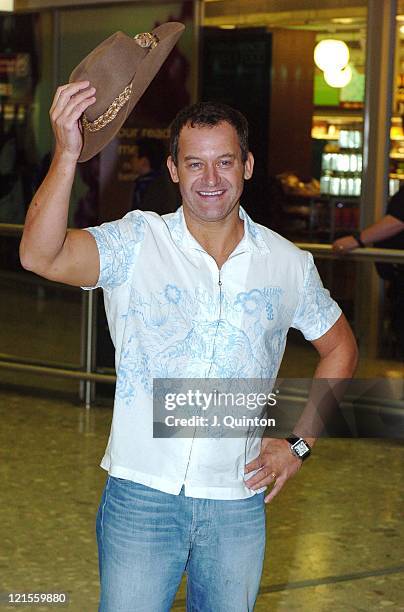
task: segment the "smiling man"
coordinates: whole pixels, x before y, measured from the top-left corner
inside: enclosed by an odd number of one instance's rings
[[[97,518],[101,587],[100,612],[169,612],[184,571],[187,575],[187,609],[208,612],[252,612],[258,592],[265,550],[265,505],[300,468],[315,440],[299,438],[300,432],[287,439],[195,437],[153,438],[153,379],[181,378],[274,379],[279,369],[290,326],[301,330],[321,356],[314,376],[328,378],[350,377],[356,365],[356,345],[344,315],[323,287],[311,256],[269,229],[254,223],[240,205],[244,181],[252,177],[254,161],[248,146],[248,126],[245,118],[237,111],[219,103],[200,103],[182,110],[171,125],[171,152],[167,164],[173,181],[179,184],[183,204],[175,213],[164,215],[132,210],[123,219],[86,230],[66,232],[67,213],[72,182],[81,147],[80,114],[93,103],[94,91],[86,84],[72,83],[55,99],[52,118],[57,144],[51,170],[31,204],[21,247],[22,264],[44,277],[88,288],[102,287],[112,339],[116,350],[117,385],[111,434],[101,466],[109,472]]]

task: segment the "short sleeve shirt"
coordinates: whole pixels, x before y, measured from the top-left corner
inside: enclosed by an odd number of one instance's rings
[[[387,206],[386,213],[404,222],[404,186],[390,198]],[[404,230],[384,240],[377,243],[376,246],[393,249],[404,249]]]
[[[111,475],[132,480],[168,493],[178,494],[184,485],[185,495],[216,499],[241,499],[255,494],[244,482],[244,465],[259,455],[260,439],[153,438],[153,378],[240,378],[275,379],[283,356],[289,327],[299,329],[308,340],[315,340],[327,332],[340,316],[341,310],[323,286],[310,253],[301,250],[275,232],[253,222],[241,207],[239,214],[244,223],[244,236],[220,270],[215,261],[190,234],[181,207],[176,212],[161,217],[153,212],[132,211],[120,220],[89,229],[97,243],[100,259],[100,274],[97,286],[102,288],[111,336],[116,350],[115,361],[117,380],[112,426],[107,448],[101,464]]]
[[[386,212],[386,214],[389,214],[400,220],[404,222],[404,185],[393,195],[389,201]]]

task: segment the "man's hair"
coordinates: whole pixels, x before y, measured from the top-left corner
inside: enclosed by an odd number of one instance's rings
[[[170,127],[170,154],[176,166],[178,163],[178,145],[181,129],[188,124],[192,127],[213,127],[223,122],[227,122],[234,127],[238,135],[241,151],[242,162],[246,163],[249,149],[248,140],[248,124],[247,120],[243,114],[237,110],[223,103],[208,101],[206,102],[200,102],[186,107],[177,113]]]
[[[137,154],[138,158],[146,157],[149,161],[151,168],[156,171],[160,170],[163,162],[166,156],[166,150],[164,144],[159,140],[155,138],[144,137],[136,140],[135,143],[138,149],[138,153]]]

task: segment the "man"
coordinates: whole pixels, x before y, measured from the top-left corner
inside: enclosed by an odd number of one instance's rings
[[[142,137],[138,139],[135,144],[135,150],[132,160],[132,167],[133,171],[136,176],[131,201],[131,210],[140,210],[157,212],[160,215],[175,211],[181,203],[178,202],[177,191],[171,182],[167,174],[167,169],[162,169],[162,164],[166,157],[165,148],[163,142],[155,138]]]
[[[245,612],[253,609],[260,582],[265,546],[265,502],[269,502],[299,469],[315,438],[307,437],[300,455],[286,439],[245,440],[241,439],[153,438],[152,387],[154,378],[275,378],[281,361],[289,327],[300,328],[321,355],[315,376],[326,378],[350,378],[357,362],[356,344],[346,320],[321,283],[311,257],[269,229],[256,225],[239,205],[244,182],[253,175],[254,158],[248,147],[248,126],[242,114],[222,104],[201,103],[183,110],[172,123],[170,153],[167,163],[172,180],[179,185],[184,207],[165,217],[133,210],[121,220],[91,229],[65,232],[71,184],[82,145],[78,119],[94,101],[95,91],[79,81],[58,90],[50,112],[57,145],[51,169],[30,206],[21,247],[22,265],[47,278],[83,287],[103,287],[111,333],[116,349],[117,384],[112,429],[102,466],[109,472],[97,519],[101,585],[101,612],[169,611],[184,571],[188,572],[187,609],[208,612]],[[268,485],[274,486],[266,497],[264,491]]]
[[[332,246],[335,252],[342,255],[356,248],[363,248],[375,242],[378,247],[404,250],[404,187],[402,186],[390,199],[387,206],[386,213],[380,220],[361,231],[335,240]],[[397,355],[400,359],[404,359],[404,270],[401,264],[376,263],[376,267],[380,276],[385,280],[389,281],[389,291],[391,299],[391,322],[397,344]]]

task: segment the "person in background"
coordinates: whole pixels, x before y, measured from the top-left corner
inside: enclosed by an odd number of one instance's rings
[[[163,142],[155,138],[144,137],[137,140],[135,144],[135,152],[132,158],[132,165],[133,171],[136,177],[132,194],[130,210],[139,210],[156,212],[159,214],[164,214],[175,211],[181,203],[178,192],[172,185],[168,175],[167,169],[163,165],[167,155],[165,146]]]
[[[399,190],[389,201],[385,214],[380,220],[361,231],[338,239],[333,242],[333,250],[339,254],[343,254],[357,248],[365,247],[374,243],[379,247],[393,249],[404,249],[404,184]],[[392,328],[396,339],[398,357],[404,359],[404,265],[389,263],[376,263],[378,274],[389,283],[388,293],[390,298],[392,311],[391,316]]]
[[[82,180],[88,189],[78,202],[76,210],[74,214],[74,226],[78,228],[84,228],[88,226],[97,224],[99,221],[99,185],[100,163],[100,156],[99,154],[79,166],[79,172]]]

